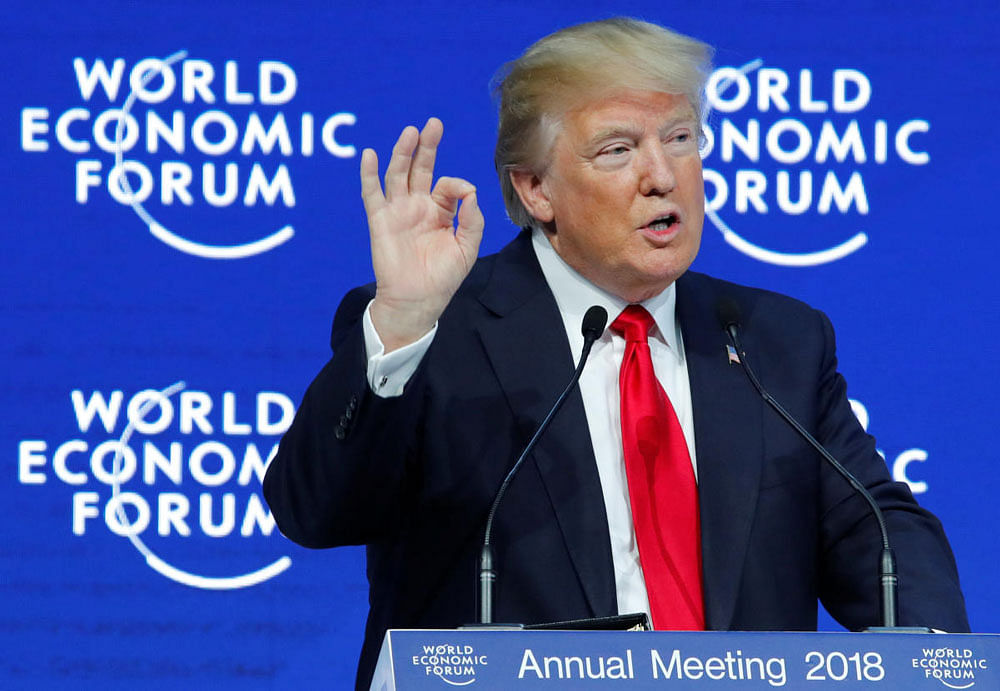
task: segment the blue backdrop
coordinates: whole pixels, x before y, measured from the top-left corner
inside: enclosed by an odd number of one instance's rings
[[[312,553],[289,542],[274,529],[259,489],[263,466],[307,384],[326,359],[331,314],[347,288],[372,279],[357,176],[360,149],[371,145],[385,156],[401,128],[436,114],[446,125],[437,171],[474,181],[487,219],[483,254],[500,248],[516,231],[505,218],[492,164],[496,119],[488,84],[495,69],[539,37],[568,24],[622,13],[661,22],[718,46],[705,160],[709,216],[695,269],[797,296],[828,312],[838,330],[840,362],[856,406],[892,467],[944,521],[956,553],[975,631],[1000,630],[1000,597],[996,593],[992,439],[1000,330],[994,293],[1000,226],[988,207],[996,198],[1000,6],[995,1],[802,3],[746,0],[706,4],[650,2],[490,3],[240,3],[8,2],[0,38],[5,77],[0,95],[4,269],[0,276],[3,380],[0,489],[7,528],[0,552],[0,684],[5,688],[174,688],[185,682],[245,688],[348,687],[353,677],[366,608],[364,558],[358,547]]]

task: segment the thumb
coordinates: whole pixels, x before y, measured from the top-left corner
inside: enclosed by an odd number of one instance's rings
[[[475,189],[463,198],[458,214],[458,225],[456,231],[456,237],[466,256],[474,259],[477,255],[484,228],[484,217],[479,207]]]

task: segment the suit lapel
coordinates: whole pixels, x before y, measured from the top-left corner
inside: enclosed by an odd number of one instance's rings
[[[677,308],[688,366],[696,441],[707,626],[712,629],[727,629],[732,621],[758,493],[763,460],[762,419],[762,402],[752,389],[739,364],[729,364],[726,352],[726,337],[716,318],[717,284],[704,276],[688,272],[677,283]]]
[[[677,281],[677,315],[682,329],[690,383],[698,467],[707,627],[714,629],[728,629],[733,617],[757,499],[763,459],[762,403],[750,386],[740,366],[728,364],[725,335],[716,320],[717,283],[691,271]],[[558,309],[538,266],[528,233],[523,233],[497,256],[496,264],[479,301],[498,318],[484,321],[477,330],[526,444],[572,375],[573,354],[569,350]],[[616,613],[617,609],[606,513],[580,390],[572,393],[532,455],[594,617]]]
[[[479,300],[499,318],[482,322],[478,330],[484,346],[526,444],[573,375],[573,359],[555,300],[543,277],[531,246],[530,233],[523,233],[498,255],[494,270]],[[617,612],[614,578],[606,514],[581,394],[577,388],[566,401],[532,454],[593,616],[611,615]]]

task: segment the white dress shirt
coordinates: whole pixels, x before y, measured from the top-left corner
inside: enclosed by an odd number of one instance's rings
[[[649,612],[649,605],[632,522],[620,427],[620,400],[618,375],[625,348],[625,339],[607,327],[594,346],[579,383],[603,494],[609,527],[619,613]],[[642,303],[657,324],[648,335],[655,373],[671,401],[683,431],[696,477],[697,473],[692,407],[686,360],[680,330],[675,317],[676,290],[672,283],[664,292]],[[589,307],[598,304],[607,310],[610,324],[628,303],[592,284],[562,260],[541,231],[533,231],[532,242],[544,276],[555,297],[576,364],[583,346],[581,327],[583,317]],[[416,342],[387,355],[371,321],[370,304],[363,317],[365,340],[368,356],[367,379],[376,394],[384,397],[399,396],[433,339],[437,326]]]

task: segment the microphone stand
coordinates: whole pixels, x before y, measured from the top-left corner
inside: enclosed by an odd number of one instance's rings
[[[720,301],[719,308],[720,320],[734,348],[739,354],[739,361],[748,378],[761,397],[849,483],[853,489],[865,499],[877,521],[882,541],[882,550],[879,562],[879,576],[880,588],[879,597],[881,626],[866,627],[866,632],[883,632],[930,633],[931,629],[924,627],[902,627],[897,624],[898,599],[897,592],[898,578],[894,553],[891,547],[883,512],[866,487],[821,444],[775,399],[764,389],[748,362],[748,358],[739,338],[739,319],[738,308],[733,300]]]
[[[494,564],[495,557],[491,542],[491,535],[493,523],[498,506],[513,478],[577,383],[589,356],[592,345],[603,332],[608,318],[606,310],[598,306],[591,306],[584,317],[582,327],[584,343],[579,363],[576,368],[571,381],[556,401],[515,463],[507,474],[496,495],[489,512],[485,530],[485,536],[479,562],[479,604],[478,621],[480,625],[492,625],[494,621],[494,604],[495,586],[497,575]]]

